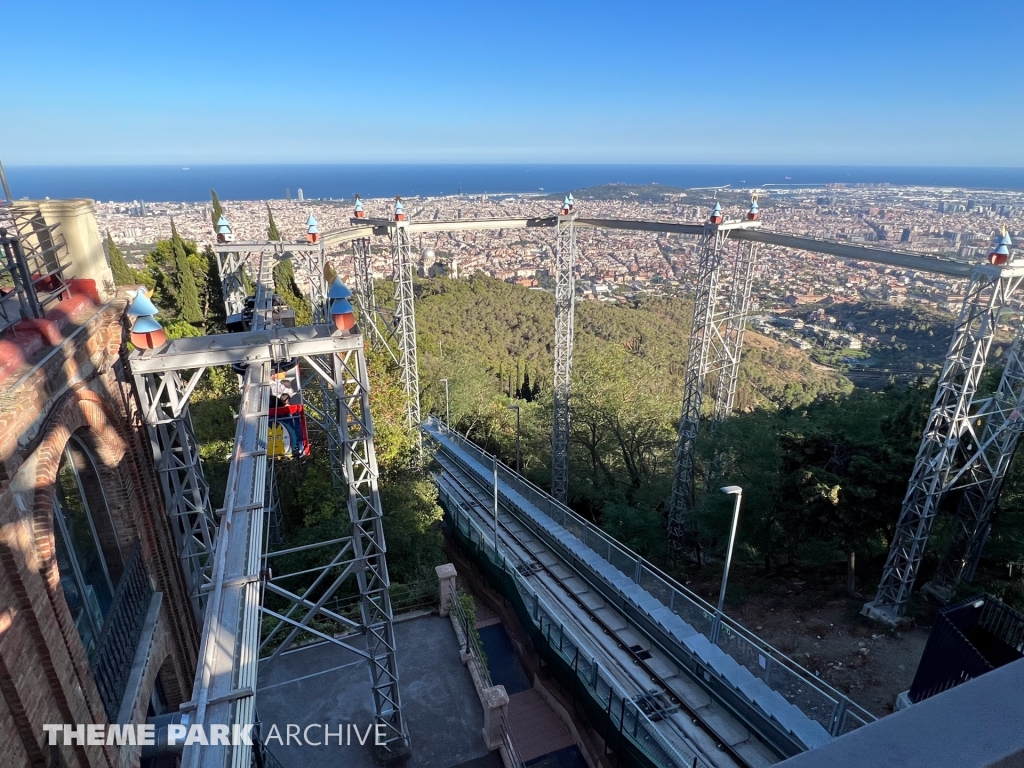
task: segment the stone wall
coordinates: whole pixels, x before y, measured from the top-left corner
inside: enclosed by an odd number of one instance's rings
[[[136,701],[125,709],[136,723],[144,721],[157,674],[173,707],[190,693],[197,656],[198,628],[179,568],[148,441],[140,422],[124,355],[126,295],[102,305],[88,300],[60,322],[60,335],[9,372],[0,385],[0,763],[5,766],[105,766],[120,768],[138,764],[138,749],[90,746],[49,747],[42,725],[49,723],[108,723],[107,716],[89,666],[89,661],[63,595],[54,550],[54,500],[56,475],[65,445],[74,433],[93,457],[118,539],[125,551],[138,540],[153,588],[162,594],[159,616]]]

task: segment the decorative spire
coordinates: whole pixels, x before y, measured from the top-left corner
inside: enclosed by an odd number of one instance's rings
[[[154,316],[160,312],[152,302],[144,290],[140,289],[134,297],[127,310],[127,314],[135,317],[130,333],[131,342],[139,349],[156,349],[166,343],[166,333]]]
[[[722,213],[722,209],[720,203],[716,201],[715,205],[710,218],[710,223],[717,224],[722,223],[723,217]]]
[[[319,241],[319,234],[318,225],[315,218],[312,214],[308,217],[307,224],[307,242],[311,243],[315,243]]]
[[[134,317],[153,316],[158,315],[159,311],[144,290],[141,289],[136,292],[135,296],[126,311],[127,314]]]
[[[329,313],[336,328],[340,331],[348,331],[355,326],[355,318],[353,306],[349,300],[353,294],[337,275],[328,290],[329,308]]]
[[[234,241],[234,236],[228,222],[222,214],[215,225],[217,241],[219,243],[226,243]]]
[[[989,262],[994,265],[1001,266],[1006,265],[1010,260],[1009,246],[1013,244],[1004,226],[1000,235],[996,236],[993,250],[989,255]]]
[[[748,211],[747,215],[747,219],[751,221],[756,221],[759,217],[759,209],[757,201],[757,196],[755,193],[751,198],[751,205]]]
[[[359,195],[355,196],[354,214],[356,218],[363,218],[364,216],[363,204]]]
[[[400,198],[396,196],[396,201],[394,211],[395,221],[401,221],[405,220],[404,209]]]

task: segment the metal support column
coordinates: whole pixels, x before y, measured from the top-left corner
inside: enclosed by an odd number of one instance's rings
[[[679,424],[673,483],[668,510],[668,537],[671,550],[676,554],[682,550],[687,516],[694,502],[695,484],[695,445],[702,413],[708,373],[713,356],[713,341],[717,338],[721,343],[721,336],[715,321],[724,242],[728,232],[718,225],[706,224],[699,245],[699,266],[690,339],[688,349],[683,406]],[[714,350],[720,349],[723,345],[719,343]]]
[[[391,222],[390,231],[395,290],[395,329],[399,350],[399,361],[402,386],[406,396],[406,422],[409,427],[418,430],[421,419],[413,277],[415,268],[407,221]]]
[[[134,374],[135,386],[141,406],[141,415],[147,429],[166,507],[176,541],[178,554],[197,618],[201,618],[205,599],[204,587],[210,580],[210,562],[214,549],[217,525],[210,502],[209,489],[200,460],[199,445],[193,426],[187,401],[206,368],[201,367],[193,371],[186,381],[177,370],[160,373]]]
[[[972,444],[967,451],[969,458],[954,487],[964,489],[955,516],[953,536],[950,545],[932,581],[921,590],[945,603],[951,599],[959,585],[972,580],[991,527],[1004,481],[1016,451],[1024,420],[1024,337],[1019,332],[1005,358],[1005,367],[997,391],[982,403],[972,424],[984,423],[976,447]]]
[[[245,284],[245,252],[235,249],[228,251],[222,249],[224,244],[218,244],[216,252],[217,263],[220,276],[227,320],[228,323],[240,323],[245,306],[245,302],[247,295]]]
[[[718,376],[714,403],[713,424],[730,417],[734,409],[739,369],[745,332],[749,314],[754,270],[757,253],[757,243],[739,241],[727,305],[721,344],[718,357],[712,365]]]
[[[372,318],[376,310],[376,305],[374,291],[374,281],[372,269],[372,259],[371,242],[369,238],[357,238],[352,241],[353,257],[354,293],[360,313],[360,321],[366,322]]]
[[[551,495],[563,503],[567,500],[570,417],[570,396],[574,331],[575,286],[574,272],[576,252],[575,212],[570,209],[567,213],[559,215],[557,221],[555,255],[555,327],[553,401],[552,466]]]
[[[863,615],[891,624],[896,624],[905,612],[933,523],[944,495],[956,484],[966,463],[965,457],[975,455],[979,441],[972,406],[991,346],[1000,312],[1010,302],[1024,277],[1024,266],[1003,267],[984,265],[974,269],[961,312],[954,327],[952,339],[903,504],[901,513],[875,599],[864,606]]]

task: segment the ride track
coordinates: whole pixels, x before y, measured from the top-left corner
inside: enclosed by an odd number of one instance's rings
[[[749,725],[743,723],[715,702],[701,707],[692,706],[675,691],[667,676],[657,668],[671,668],[671,662],[661,654],[655,643],[604,600],[593,594],[589,605],[580,597],[588,593],[585,576],[569,568],[570,576],[557,574],[556,567],[564,564],[553,555],[541,541],[530,533],[505,502],[499,505],[499,539],[504,556],[515,563],[518,571],[546,596],[549,607],[556,609],[565,621],[577,629],[577,637],[587,642],[591,657],[641,704],[652,723],[670,741],[679,742],[706,766],[768,766],[783,758],[753,734]],[[494,511],[481,501],[481,492],[488,492],[478,480],[439,450],[434,457],[446,474],[437,481],[460,498],[463,509],[471,510],[483,528],[493,531]],[[646,643],[629,645],[620,639],[627,631]],[[545,563],[544,559],[557,559],[552,563]],[[618,619],[614,627],[611,617]]]
[[[974,264],[916,252],[847,243],[799,235],[771,231],[752,227],[729,230],[731,238],[817,253],[962,278],[970,278]],[[445,221],[408,221],[405,226],[409,234],[460,231],[473,231],[503,229],[555,229],[558,216],[548,217],[467,219]],[[575,219],[575,226],[582,229],[606,229],[697,236],[702,236],[706,225],[702,223],[687,223],[646,220],[587,218]],[[389,221],[367,219],[356,226],[325,232],[322,237],[326,250],[360,239],[388,235]]]

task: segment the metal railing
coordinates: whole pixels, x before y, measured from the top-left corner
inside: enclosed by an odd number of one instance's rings
[[[550,650],[576,679],[577,690],[585,693],[610,721],[614,729],[659,768],[711,768],[703,758],[682,745],[670,742],[633,698],[626,693],[614,676],[602,668],[599,662],[587,653],[586,648],[547,605],[517,568],[495,551],[491,534],[483,529],[462,506],[460,501],[441,488],[440,496],[457,530],[481,555],[514,581],[515,586],[529,613],[529,619]]]
[[[140,639],[144,623],[153,595],[153,591],[141,552],[140,546],[137,541],[129,555],[109,611],[105,617],[100,636],[89,658],[91,669],[110,722],[115,723]]]
[[[865,709],[728,616],[724,614],[716,645],[733,659],[834,736],[841,735],[876,719]],[[498,461],[499,481],[511,487],[530,504],[569,532],[709,640],[716,608],[589,522]],[[444,432],[444,436],[475,458],[484,467],[491,467],[492,456],[435,418],[429,418],[426,423]]]
[[[5,205],[0,207],[0,248],[2,255],[0,262],[0,331],[20,321],[41,318],[50,304],[67,296],[67,281],[64,274],[69,265],[66,244],[56,225],[47,225],[38,211]]]

